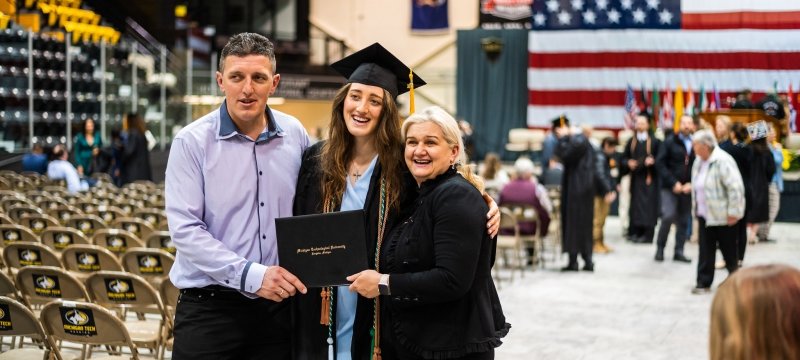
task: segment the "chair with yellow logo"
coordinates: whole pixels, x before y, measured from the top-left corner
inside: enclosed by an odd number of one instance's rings
[[[88,301],[88,295],[83,284],[64,269],[50,266],[28,266],[20,269],[16,276],[16,284],[24,299],[33,305],[40,305],[58,299]]]
[[[142,277],[131,273],[121,272],[101,271],[92,275],[86,280],[87,288],[89,295],[93,302],[106,308],[123,314],[128,310],[140,313],[155,314],[157,318],[143,316],[139,318],[123,317],[124,322],[133,341],[136,346],[149,348],[154,350],[160,360],[163,354],[163,348],[169,327],[168,320],[169,318],[164,305],[157,291]]]
[[[94,273],[100,271],[123,271],[123,268],[117,256],[107,249],[96,245],[86,244],[74,244],[67,247],[62,254],[62,263],[65,269],[82,282]]]
[[[46,228],[54,226],[60,226],[58,220],[49,215],[41,213],[27,213],[29,214],[22,215],[19,220],[19,224],[28,228],[33,231],[33,233],[40,236],[41,234]]]
[[[61,263],[57,254],[47,247],[40,243],[30,242],[16,242],[7,245],[3,253],[3,259],[7,266],[9,275],[13,276],[20,268],[28,266],[48,266],[61,267]]]
[[[110,228],[122,229],[132,233],[140,239],[144,239],[148,237],[154,231],[154,226],[142,219],[130,217],[123,218],[119,218],[115,220],[111,224]]]
[[[40,237],[42,244],[48,247],[60,255],[67,246],[74,244],[91,244],[88,238],[81,232],[73,228],[58,226],[52,226],[47,228],[41,233]]]
[[[139,275],[148,280],[155,288],[159,288],[161,283],[168,277],[169,272],[175,261],[175,257],[163,250],[150,248],[145,248],[129,248],[122,257],[122,263],[125,270],[131,273]]]
[[[43,208],[47,214],[57,219],[62,225],[66,226],[69,220],[73,217],[77,215],[83,215],[84,213],[79,209],[73,206],[68,204],[64,201],[63,203],[60,202],[55,205],[51,204],[45,208]]]
[[[0,333],[4,336],[15,336],[28,337],[35,340],[37,348],[16,348],[0,353],[0,360],[14,359],[18,360],[31,359],[51,359],[51,354],[56,345],[46,335],[43,327],[34,313],[25,305],[16,300],[4,296],[0,296]],[[61,354],[53,354],[57,359],[62,360]]]
[[[95,209],[94,214],[99,216],[102,220],[108,224],[112,224],[116,219],[122,218],[128,216],[120,207],[112,206],[100,205]]]
[[[0,235],[2,235],[2,241],[5,246],[11,243],[19,241],[36,242],[40,242],[39,237],[34,234],[31,230],[26,227],[20,225],[12,224],[0,224]]]
[[[175,255],[176,251],[174,244],[171,239],[170,233],[167,231],[154,231],[149,237],[145,239],[146,247],[160,249],[166,251],[171,254]]]
[[[160,209],[154,208],[145,208],[143,209],[134,211],[133,216],[136,218],[142,219],[156,229],[160,228],[167,220],[165,211]]]
[[[27,214],[40,214],[44,212],[37,206],[29,202],[27,203],[18,203],[10,206],[6,211],[6,213],[12,220],[19,221],[21,217]]]
[[[89,214],[83,214],[81,215],[74,215],[66,222],[66,226],[77,229],[83,233],[88,237],[92,237],[99,230],[107,228],[107,225],[98,216]]]
[[[68,341],[85,345],[102,345],[111,346],[109,352],[114,351],[116,346],[124,346],[129,348],[131,353],[129,357],[136,360],[139,359],[138,352],[124,324],[115,314],[99,305],[87,302],[69,301],[54,301],[43,307],[40,318],[46,334],[56,340]],[[112,355],[122,355],[117,352]]]
[[[122,254],[126,252],[129,248],[138,247],[144,247],[143,241],[131,232],[118,229],[101,229],[95,233],[91,241],[96,245],[106,248],[116,255],[121,258]]]

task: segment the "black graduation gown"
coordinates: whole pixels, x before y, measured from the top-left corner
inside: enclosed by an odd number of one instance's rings
[[[595,169],[594,164],[596,160],[593,148],[589,143],[587,138],[582,135],[566,136],[558,140],[555,153],[561,160],[564,166],[561,188],[562,251],[571,254],[591,254],[592,246],[593,201],[595,194]]]
[[[630,190],[631,196],[629,212],[631,227],[655,227],[659,216],[660,207],[659,180],[655,164],[648,166],[644,166],[645,158],[649,155],[655,159],[661,145],[661,141],[649,135],[650,143],[650,148],[648,151],[648,146],[646,142],[640,142],[634,137],[627,142],[623,152],[622,165],[627,173],[631,174]],[[639,165],[634,169],[628,168],[628,159],[636,160]]]
[[[736,163],[743,181],[745,193],[745,213],[744,220],[747,221],[752,210],[753,195],[752,194],[752,184],[750,180],[751,172],[751,163],[753,159],[753,152],[751,148],[741,143],[737,144],[733,144],[729,139],[719,144],[719,147],[728,153],[734,159]]]
[[[292,298],[291,303],[293,338],[293,360],[308,360],[327,359],[328,351],[328,327],[320,324],[321,288],[309,288],[306,295],[298,294]],[[318,142],[310,147],[304,152],[296,190],[293,208],[294,215],[321,213],[323,208],[321,185],[322,172],[320,166],[320,153],[324,142]],[[370,330],[373,323],[374,305],[373,300],[359,296],[354,320],[351,352],[353,360],[370,360],[371,345]],[[374,269],[374,258],[378,228],[378,216],[381,166],[379,161],[373,171],[365,203],[367,234],[366,252],[368,256],[368,267]],[[399,214],[390,211],[385,231],[388,234]],[[400,209],[409,208],[407,201],[413,201],[414,195],[401,199]],[[333,336],[335,342],[336,314],[334,307],[333,320]],[[336,287],[331,298],[336,299]],[[402,194],[410,191],[401,191]]]
[[[746,218],[748,223],[756,223],[767,222],[769,219],[769,185],[776,170],[774,159],[771,151],[767,151],[760,153],[754,151],[750,168],[751,203],[750,205],[751,209]]]

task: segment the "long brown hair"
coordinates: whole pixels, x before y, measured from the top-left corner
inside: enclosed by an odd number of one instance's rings
[[[347,129],[343,113],[344,103],[350,88],[350,84],[345,84],[334,97],[328,139],[323,146],[320,161],[323,173],[322,182],[322,190],[323,198],[332,201],[332,206],[340,203],[346,186],[347,176],[347,166],[353,158],[354,138]],[[399,203],[399,196],[403,182],[401,173],[403,144],[400,132],[400,119],[396,103],[388,91],[384,90],[381,114],[373,140],[378,154],[378,160],[381,166],[381,177],[385,179],[388,186],[389,201],[388,206],[394,209]]]
[[[710,352],[712,360],[800,359],[800,290],[800,270],[786,265],[771,264],[745,268],[735,273],[720,286],[712,304],[710,335]]]
[[[484,161],[484,167],[483,171],[481,175],[484,179],[490,180],[495,179],[496,175],[501,168],[501,163],[498,154],[490,152],[485,155]]]
[[[142,118],[136,113],[128,113],[125,118],[125,120],[123,123],[123,130],[126,130],[130,132],[131,129],[135,129],[143,135],[146,131],[146,127],[144,122]]]

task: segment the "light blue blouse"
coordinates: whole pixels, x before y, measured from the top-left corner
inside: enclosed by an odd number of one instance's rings
[[[339,286],[337,290],[336,309],[336,318],[337,360],[351,360],[351,347],[355,315],[358,297],[358,293],[349,291],[348,286]],[[342,201],[341,211],[364,209],[366,197],[368,193],[371,177],[378,158],[376,154],[369,166],[354,184],[348,179],[345,184],[347,184]]]

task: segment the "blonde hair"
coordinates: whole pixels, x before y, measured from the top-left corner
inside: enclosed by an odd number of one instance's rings
[[[730,137],[730,133],[732,130],[732,121],[730,117],[726,115],[718,115],[715,119],[715,130],[714,128],[715,133],[718,137],[718,142],[722,142],[726,140]],[[726,128],[727,131],[723,134],[716,134],[716,125],[720,123],[721,121]]]
[[[403,139],[405,139],[408,130],[412,125],[427,122],[431,122],[439,126],[443,133],[445,141],[449,144],[451,149],[457,146],[457,151],[455,165],[459,173],[482,193],[484,192],[484,185],[482,179],[474,174],[470,166],[466,164],[467,159],[461,134],[457,121],[451,115],[441,108],[437,106],[431,106],[411,115],[403,122],[401,132]]]
[[[713,301],[711,313],[710,340],[710,360],[800,359],[800,270],[786,265],[771,264],[744,268],[735,273],[721,285]]]

